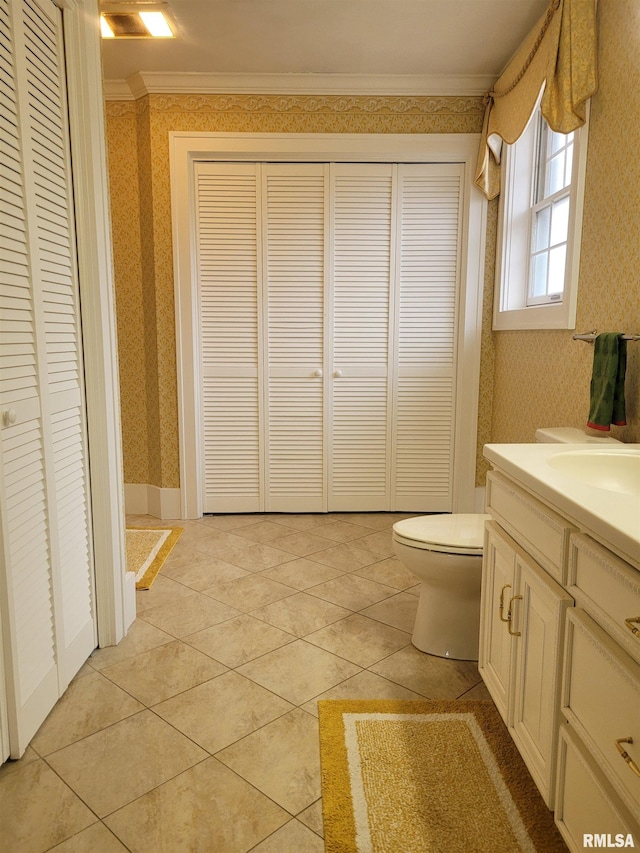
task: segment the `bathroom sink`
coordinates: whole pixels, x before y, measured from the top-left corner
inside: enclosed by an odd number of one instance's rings
[[[612,452],[601,450],[585,450],[560,452],[549,457],[546,462],[550,467],[565,475],[576,479],[587,485],[613,492],[640,497],[640,453],[636,450]]]

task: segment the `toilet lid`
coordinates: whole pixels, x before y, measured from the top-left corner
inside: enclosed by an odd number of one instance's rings
[[[398,540],[410,546],[436,551],[462,554],[481,555],[483,549],[484,523],[491,516],[482,514],[439,514],[408,518],[395,523],[393,527],[394,534]]]

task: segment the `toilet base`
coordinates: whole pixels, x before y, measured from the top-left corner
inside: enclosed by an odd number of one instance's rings
[[[468,596],[463,597],[458,590],[454,596],[430,584],[422,583],[418,607],[412,637],[412,644],[418,649],[429,654],[449,659],[478,660],[480,611],[479,602],[479,589],[471,589]],[[478,588],[480,579],[478,575]]]

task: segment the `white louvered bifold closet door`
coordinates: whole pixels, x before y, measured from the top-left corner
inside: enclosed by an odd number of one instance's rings
[[[396,166],[387,164],[334,164],[332,168],[332,263],[329,288],[332,327],[331,414],[329,432],[329,505],[332,510],[389,510],[389,460],[391,433],[390,380],[390,344],[392,300],[391,276],[393,245],[393,178]]]
[[[2,187],[0,191],[0,215],[2,227],[2,271],[0,281],[0,405],[2,413],[1,454],[2,547],[5,569],[1,577],[11,754],[18,758],[64,689],[96,645],[81,334],[80,329],[61,15],[51,0],[0,0],[2,50],[0,54],[2,135]]]
[[[203,386],[204,512],[299,511],[452,511],[456,351],[463,166],[444,164],[201,164],[196,166],[197,252]]]
[[[259,167],[253,164],[197,164],[195,173],[197,202],[197,242],[202,388],[204,487],[204,512],[256,512],[262,510],[261,446],[258,366],[260,331],[258,320],[262,307],[258,284],[259,187]]]
[[[325,262],[325,167],[321,164],[272,164],[264,166],[263,187],[263,283],[266,309],[265,444],[266,481],[265,486],[265,510],[270,511],[322,511],[325,507],[325,451],[323,382]]]
[[[452,511],[452,502],[457,322],[460,269],[460,233],[463,167],[455,164],[421,165],[399,165],[398,253],[397,268],[399,301],[392,457],[392,500],[394,508],[399,510]]]

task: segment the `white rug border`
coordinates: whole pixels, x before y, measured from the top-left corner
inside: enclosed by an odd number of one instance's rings
[[[160,550],[172,533],[172,529],[158,528],[151,527],[142,529],[127,528],[127,533],[156,533],[160,532],[163,534],[159,539],[158,543],[154,546],[146,560],[136,574],[135,579],[137,583],[144,575],[150,566]]]

